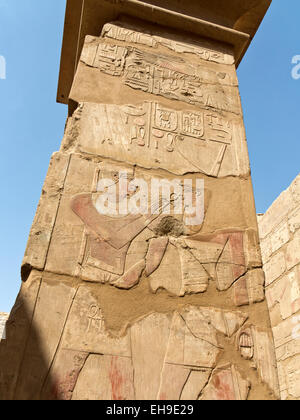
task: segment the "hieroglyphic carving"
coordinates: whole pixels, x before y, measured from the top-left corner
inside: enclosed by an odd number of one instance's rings
[[[254,354],[254,345],[253,340],[252,333],[250,328],[243,330],[240,334],[238,338],[238,344],[240,352],[243,358],[247,360],[251,360],[253,358]]]
[[[131,47],[124,47],[100,42],[93,61],[89,57],[89,64],[106,74],[113,76],[121,77],[123,84],[137,90],[164,97],[170,99],[182,101],[194,105],[198,105],[241,114],[240,104],[238,100],[238,95],[228,90],[233,89],[237,86],[236,79],[228,73],[224,72],[220,72],[200,66],[185,62],[183,59],[172,56],[150,53]],[[88,55],[84,50],[82,58],[82,63]],[[85,48],[91,49],[91,45],[87,44]]]
[[[113,76],[119,76],[122,74],[125,63],[125,59],[127,54],[127,49],[123,47],[117,46],[112,46],[108,44],[100,44],[98,48],[96,57],[94,65],[104,72]]]
[[[207,69],[195,68],[173,57],[163,56],[158,56],[133,49],[128,55],[124,68],[124,83],[131,88],[172,99],[178,100],[196,105],[197,104],[225,110],[230,110],[230,106],[221,85],[230,85],[230,77],[225,73],[220,74]]]
[[[215,62],[221,64],[233,64],[234,60],[233,56],[224,52],[204,46],[205,42],[198,42],[190,40],[189,42],[185,42],[173,35],[166,37],[151,34],[146,32],[145,28],[143,28],[143,32],[123,22],[115,22],[113,23],[108,23],[103,27],[102,34],[102,38],[108,38],[129,43],[143,45],[149,47],[156,48],[161,45],[173,51],[180,53],[188,53],[197,55],[200,58],[206,61]]]
[[[99,332],[103,329],[104,323],[104,318],[102,313],[101,308],[94,304],[92,304],[89,309],[88,318],[88,323],[87,332],[89,332],[93,329],[94,329]]]
[[[272,336],[270,332],[264,330],[260,330],[256,327],[252,326],[248,326],[244,329],[242,329],[236,338],[238,348],[242,357],[247,360],[253,360],[253,365],[257,370],[262,381],[269,386],[276,396],[279,396],[279,388],[278,377],[276,367],[275,351],[274,349]]]
[[[127,105],[123,106],[95,104],[83,104],[80,120],[80,131],[79,144],[80,150],[129,162],[148,168],[163,168],[178,174],[183,174],[189,172],[200,172],[217,178],[222,171],[222,176],[231,175],[238,175],[238,154],[236,142],[241,140],[234,121],[228,119],[212,111],[204,110],[191,111],[187,110],[178,111],[167,107],[155,102],[145,102],[139,106]]]
[[[206,388],[210,389],[209,380],[219,369],[217,363],[223,349],[220,336],[234,337],[247,320],[247,316],[240,312],[233,312],[212,308],[205,308],[193,306],[187,306],[178,311],[168,314],[152,313],[129,325],[122,337],[109,335],[105,323],[101,323],[101,327],[96,334],[86,333],[81,337],[89,322],[89,308],[97,306],[94,298],[88,292],[88,288],[82,288],[76,298],[66,326],[66,332],[63,339],[62,346],[66,351],[71,351],[75,345],[78,351],[87,350],[101,359],[101,372],[105,372],[103,380],[97,379],[97,393],[94,398],[103,399],[103,394],[109,399],[114,399],[110,389],[114,382],[116,372],[111,357],[113,357],[115,362],[127,360],[126,367],[119,364],[118,375],[135,390],[133,398],[138,400],[153,399],[163,400],[168,399],[198,399]],[[77,386],[73,399],[82,399],[84,395],[84,390]],[[78,383],[88,382],[85,371],[79,375]],[[93,380],[95,373],[89,371],[89,381]],[[118,398],[123,399],[125,394],[120,393]]]

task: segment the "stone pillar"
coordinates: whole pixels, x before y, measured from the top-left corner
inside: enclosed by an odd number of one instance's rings
[[[273,341],[264,293],[264,283],[246,141],[236,73],[236,50],[212,36],[208,39],[128,18],[104,24],[100,37],[90,34],[86,37],[69,97],[73,104],[60,151],[53,156],[28,244],[22,268],[23,285],[7,329],[7,340],[0,348],[1,375],[0,380],[1,397],[10,399],[219,400],[276,399],[279,393]],[[158,184],[163,188],[156,194]]]
[[[280,391],[282,400],[300,400],[300,174],[288,189],[281,194],[264,215],[259,217],[259,227],[261,239],[261,245],[266,281],[266,296],[270,312],[271,323],[273,330],[278,367]]]

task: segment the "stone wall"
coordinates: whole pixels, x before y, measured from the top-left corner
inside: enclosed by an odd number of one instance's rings
[[[266,295],[269,307],[275,343],[279,375],[281,395],[281,399],[300,399],[300,174],[288,189],[284,191],[263,216],[259,216],[259,226],[263,261],[266,279]]]

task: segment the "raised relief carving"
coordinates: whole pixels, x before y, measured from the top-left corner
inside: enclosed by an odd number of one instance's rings
[[[108,38],[133,44],[138,44],[154,48],[162,46],[179,53],[184,53],[195,54],[201,59],[222,64],[227,64],[231,65],[234,64],[234,60],[233,55],[214,49],[204,46],[205,42],[197,42],[190,40],[188,43],[181,40],[175,35],[170,35],[164,37],[156,35],[152,35],[146,32],[144,27],[142,32],[126,23],[122,22],[106,23],[102,31],[102,38]]]
[[[92,330],[100,332],[103,328],[104,324],[104,319],[101,308],[94,304],[93,303],[90,307],[88,315],[88,321],[87,332],[89,332]]]
[[[224,72],[219,72],[211,69],[185,62],[183,59],[167,55],[149,53],[133,47],[122,47],[118,45],[107,44],[101,41],[96,52],[92,66],[99,69],[103,73],[121,78],[123,84],[137,90],[156,95],[162,96],[169,99],[182,101],[194,105],[218,109],[241,114],[241,108],[237,91],[235,91],[237,84],[235,77],[228,73]],[[89,64],[91,65],[90,55],[84,50],[81,61],[85,62],[87,55],[89,58]],[[91,45],[87,44],[85,48],[91,50]]]
[[[143,276],[149,279],[151,290],[155,292],[162,288],[175,295],[182,296],[186,294],[203,293],[207,291],[210,281],[214,282],[219,291],[227,291],[247,270],[245,258],[244,241],[245,234],[241,232],[221,232],[215,235],[199,235],[203,219],[199,220],[200,225],[190,226],[182,205],[182,214],[164,214],[165,206],[170,205],[170,213],[175,209],[171,204],[174,197],[170,189],[168,199],[159,203],[154,202],[148,212],[123,215],[118,212],[106,214],[102,213],[98,203],[100,193],[87,193],[74,196],[71,203],[72,211],[83,221],[85,228],[82,247],[78,259],[78,276],[85,280],[108,284],[121,289],[130,289],[138,284]],[[111,183],[106,194],[115,194],[119,188],[116,198],[120,209],[135,190],[130,187],[132,182],[124,184],[120,176],[126,170],[121,166],[102,163],[96,171],[100,179],[110,179]],[[133,178],[133,171],[128,170],[129,177]],[[149,180],[141,180],[147,185]],[[173,127],[168,125],[169,129],[175,128],[175,122]],[[161,201],[161,195],[155,199]],[[150,192],[150,185],[146,188]]]
[[[126,270],[126,259],[130,246],[134,239],[146,229],[149,224],[157,218],[160,214],[140,214],[114,215],[112,211],[109,215],[101,214],[97,209],[97,194],[81,194],[74,197],[71,204],[72,211],[82,220],[85,225],[84,245],[81,247],[84,251],[80,253],[79,264],[79,274],[87,279],[103,283],[109,283],[117,287],[129,289],[137,284],[144,269],[146,264],[144,258],[133,265]],[[107,189],[111,194],[114,190],[115,184],[119,182],[119,173],[120,167],[111,165],[103,164],[100,172],[102,179],[111,179],[111,187]],[[118,197],[120,206],[127,198],[128,194],[133,194],[133,191],[124,190],[120,189]],[[97,278],[90,276],[92,268],[94,273],[97,273]],[[129,177],[134,172],[129,172]],[[83,269],[87,267],[86,273]]]
[[[101,359],[101,370],[104,374],[103,380],[97,379],[97,387],[93,387],[97,393],[94,399],[103,399],[105,394],[106,399],[114,399],[111,391],[115,384],[115,375],[110,374],[113,365],[112,358],[118,363],[118,377],[126,379],[127,387],[135,390],[131,397],[137,400],[177,400],[206,398],[206,394],[210,389],[210,379],[216,375],[220,370],[217,365],[218,360],[223,350],[220,340],[220,336],[233,337],[246,321],[248,317],[239,312],[235,313],[219,309],[188,306],[169,314],[154,313],[146,316],[130,325],[122,336],[111,337],[103,324],[96,337],[92,334],[86,334],[82,338],[82,331],[86,330],[88,322],[85,316],[89,310],[85,308],[95,304],[95,300],[88,292],[88,288],[81,288],[75,300],[66,329],[62,344],[63,349],[70,350],[76,345],[76,349],[84,348]],[[80,390],[82,382],[87,383],[86,373],[84,368],[79,376],[72,399],[81,399],[84,394],[84,387]],[[89,373],[89,381],[93,382],[94,374],[97,378],[100,367]],[[120,400],[126,398],[126,388],[117,394]],[[119,362],[127,360],[126,367]],[[235,376],[235,372],[231,372],[234,378],[239,378]]]
[[[249,328],[243,331],[242,331],[238,338],[238,343],[240,352],[243,358],[247,360],[251,360],[253,358],[254,354],[254,344],[251,329]]]
[[[239,333],[236,338],[238,347],[241,355],[244,359],[253,361],[252,365],[257,371],[262,381],[269,386],[270,390],[274,391],[275,396],[279,396],[279,388],[276,363],[274,346],[273,345],[272,333],[268,332],[264,330],[260,330],[256,327],[252,326],[248,326]]]
[[[95,104],[87,103],[82,105],[79,121],[79,135],[78,142],[80,151],[109,157],[148,168],[161,168],[166,169],[176,174],[183,174],[189,172],[199,172],[214,177],[236,175],[241,175],[246,172],[241,169],[239,164],[242,154],[237,148],[242,140],[234,122],[212,111],[202,110],[193,111],[187,110],[178,111],[154,102],[145,102],[139,106],[127,105],[122,106]]]
[[[236,94],[230,96],[236,99],[231,103],[229,102],[229,95],[225,92],[224,87],[233,86],[234,82],[229,74],[217,72],[212,70],[190,64],[186,64],[184,60],[170,56],[158,55],[145,52],[134,48],[108,44],[100,43],[95,58],[94,67],[98,67],[101,72],[114,76],[121,76],[124,84],[132,88],[156,95],[163,96],[169,99],[174,99],[194,105],[198,105],[208,107],[234,112],[240,114],[240,109]]]
[[[204,236],[199,234],[193,234],[189,236],[173,237],[169,237],[169,242],[168,249],[173,248],[173,252],[167,251],[159,269],[150,276],[150,284],[153,291],[157,291],[160,288],[164,288],[170,292],[179,296],[183,296],[186,294],[206,292],[210,281],[215,281],[218,291],[226,291],[233,285],[236,280],[246,272],[245,258],[244,254],[243,241],[244,234],[241,232],[235,232],[231,233],[221,233],[217,235]],[[172,260],[176,260],[180,262],[180,272],[175,276],[173,271],[168,270],[168,266],[172,266]]]
[[[254,269],[256,270],[251,270],[244,276],[239,279],[236,283],[234,287],[233,293],[234,297],[234,302],[236,306],[242,306],[260,302],[264,301],[265,297],[265,278],[264,273],[262,269]]]
[[[113,76],[121,76],[125,63],[125,59],[127,55],[127,49],[123,47],[118,46],[114,46],[107,44],[100,44],[98,48],[94,64],[96,68],[97,67],[102,71]]]

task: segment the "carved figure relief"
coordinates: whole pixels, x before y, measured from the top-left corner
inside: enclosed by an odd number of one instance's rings
[[[82,249],[79,259],[79,273],[84,279],[101,283],[107,283],[122,289],[130,289],[138,284],[142,276],[149,278],[151,288],[155,293],[159,288],[163,288],[178,296],[183,296],[190,293],[201,293],[206,292],[210,281],[215,282],[218,291],[226,291],[234,284],[237,279],[244,275],[247,270],[244,249],[244,232],[226,232],[215,235],[202,235],[198,233],[202,225],[191,227],[186,224],[185,214],[169,215],[164,214],[164,206],[171,205],[172,193],[165,201],[152,204],[149,213],[142,213],[124,215],[120,214],[102,214],[97,205],[98,193],[79,194],[73,198],[71,205],[73,212],[81,219],[85,226],[85,232]],[[113,180],[106,192],[114,194],[116,185],[119,181],[119,172],[123,170],[121,166],[109,164],[100,164],[99,176]],[[127,190],[129,184],[124,188],[123,183],[117,197],[119,206],[131,195],[135,192],[133,189]],[[175,274],[169,267],[174,267],[174,262],[178,270]],[[133,176],[133,172],[129,172],[129,176]]]
[[[129,326],[125,335],[113,338],[106,329],[104,323],[95,338],[95,330],[82,335],[81,331],[86,331],[89,321],[88,311],[82,305],[89,302],[91,306],[94,298],[81,287],[70,315],[62,345],[65,351],[71,351],[75,345],[78,350],[88,349],[98,360],[92,371],[84,367],[79,375],[73,394],[73,399],[84,399],[85,394],[82,388],[84,383],[91,383],[95,394],[94,399],[112,399],[117,393],[120,400],[129,398],[139,400],[151,399],[160,400],[247,400],[251,383],[244,379],[237,367],[232,364],[218,365],[219,356],[224,350],[220,338],[225,336],[239,341],[248,316],[240,312],[233,312],[212,308],[187,306],[171,314],[154,313],[146,316]],[[277,392],[276,374],[274,354],[268,353],[270,368],[266,369],[267,359],[262,344],[268,345],[266,341],[259,341],[261,336],[257,335],[258,340],[251,345],[255,350],[258,371],[263,381],[269,385],[271,389]],[[127,385],[120,394],[116,392],[114,379],[117,365],[118,377],[122,377],[122,383]],[[72,325],[77,325],[77,330],[72,329]],[[269,336],[269,347],[273,341]],[[103,373],[97,376],[98,371]]]

